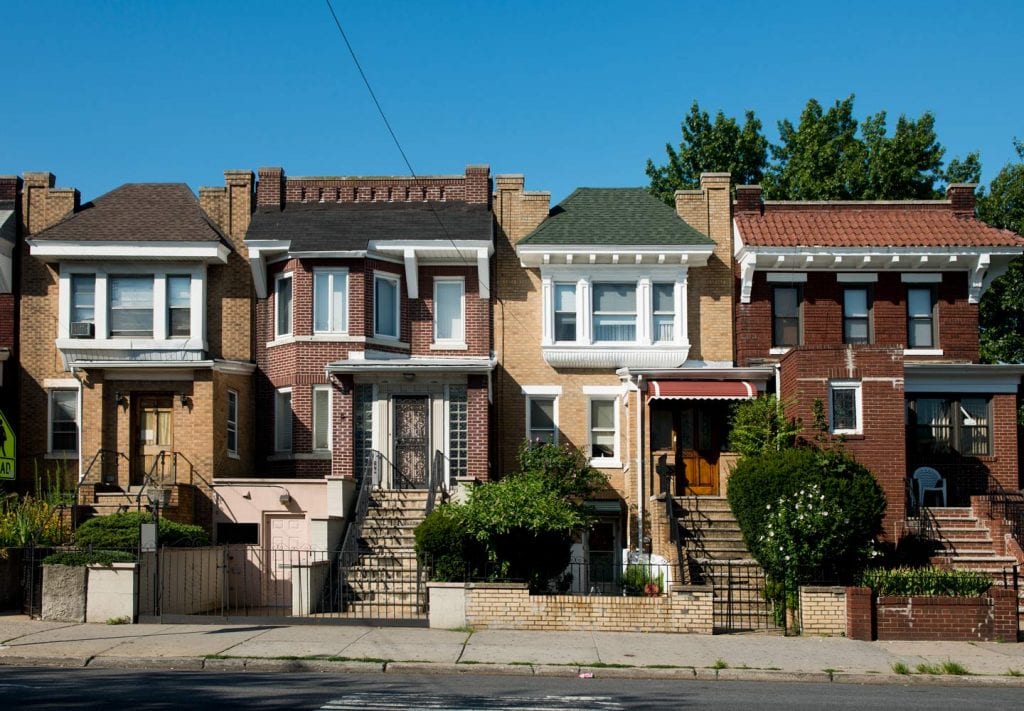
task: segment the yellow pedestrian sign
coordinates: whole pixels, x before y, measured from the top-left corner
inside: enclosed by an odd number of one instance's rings
[[[4,413],[0,410],[0,480],[14,480],[16,477],[16,440],[15,435]]]

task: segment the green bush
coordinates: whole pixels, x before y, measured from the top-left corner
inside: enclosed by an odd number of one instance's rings
[[[90,519],[79,526],[75,533],[75,541],[77,546],[107,549],[126,549],[135,548],[139,545],[140,524],[153,521],[151,515],[145,512],[122,512]],[[196,547],[210,545],[209,536],[200,526],[184,524],[161,518],[158,527],[160,545],[174,547]]]
[[[94,550],[90,551],[66,551],[54,553],[43,559],[43,563],[49,565],[60,565],[75,566],[100,565],[109,566],[114,563],[125,562],[135,562],[135,556],[125,551],[111,550]]]
[[[480,578],[486,559],[486,554],[483,548],[469,533],[462,518],[464,507],[447,504],[442,504],[433,510],[415,530],[415,549],[420,560],[427,566],[432,580],[443,582],[460,582]]]
[[[742,458],[730,475],[728,498],[749,549],[771,578],[788,586],[820,579],[843,579],[859,571],[872,553],[871,543],[880,529],[885,507],[884,494],[871,472],[841,451],[804,447],[765,452],[758,456]]]
[[[623,589],[627,595],[645,595],[648,591],[648,586],[655,592],[661,594],[664,590],[664,575],[660,571],[655,575],[649,565],[628,564],[623,574]]]
[[[860,576],[859,585],[871,588],[875,595],[910,596],[940,596],[973,597],[985,594],[991,587],[993,583],[990,577],[981,572],[970,570],[925,567],[920,568],[868,569]]]
[[[798,421],[786,417],[784,404],[773,395],[767,395],[740,402],[733,406],[730,425],[729,442],[730,450],[744,456],[756,456],[769,451],[775,452],[791,448],[802,426]]]

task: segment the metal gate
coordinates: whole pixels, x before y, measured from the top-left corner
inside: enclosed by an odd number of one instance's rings
[[[783,631],[784,613],[776,608],[776,604],[765,593],[767,583],[763,568],[754,560],[722,560],[704,559],[699,562],[698,566],[705,581],[712,584],[714,599],[713,605],[714,629],[716,633],[726,633],[764,631]]]
[[[395,396],[393,400],[395,416],[395,489],[426,489],[429,464],[428,452],[429,444],[429,398],[422,396]]]

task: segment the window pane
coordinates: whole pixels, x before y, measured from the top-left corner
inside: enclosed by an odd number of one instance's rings
[[[435,324],[437,340],[460,340],[464,339],[463,328],[463,286],[462,282],[442,281],[435,284]]]
[[[398,328],[396,312],[397,296],[397,284],[389,279],[378,278],[375,282],[375,334],[394,337],[398,337]]]
[[[291,396],[291,392],[277,392],[275,400],[275,426],[276,436],[275,446],[277,451],[291,451],[292,445],[292,419]]]
[[[852,388],[833,388],[832,393],[832,424],[833,430],[856,430],[857,426],[856,407],[856,390]]]
[[[909,348],[928,348],[933,346],[933,338],[932,323],[930,319],[925,320],[915,320],[910,323]]]
[[[617,284],[595,284],[593,288],[593,305],[595,313],[602,312],[636,314],[636,285],[632,283],[619,283]]]
[[[869,341],[868,324],[867,319],[849,319],[844,322],[844,343],[866,343]]]
[[[601,315],[595,314],[593,319],[594,331],[594,340],[599,341],[634,341],[636,331],[635,316],[615,315]]]
[[[908,314],[912,317],[924,317],[931,318],[933,309],[932,296],[932,290],[921,288],[908,289]]]
[[[276,283],[277,294],[276,305],[276,335],[281,336],[290,335],[292,331],[292,278],[279,278]]]
[[[110,331],[113,336],[153,336],[153,276],[113,276],[108,279],[110,291]]]
[[[550,399],[531,399],[530,404],[530,416],[531,428],[549,430],[554,428],[554,401]]]
[[[576,286],[573,284],[556,284],[554,287],[555,311],[576,313]]]
[[[609,429],[614,430],[615,421],[614,400],[593,400],[591,403],[591,427],[595,429]]]
[[[946,452],[952,449],[951,427],[949,405],[949,401],[939,398],[918,398],[915,403],[916,413],[913,418],[916,424],[914,431],[914,438],[917,450],[922,453]]]
[[[868,306],[867,291],[864,289],[846,289],[844,292],[844,317],[854,317],[867,318],[868,314]]]
[[[331,284],[331,330],[335,332],[345,332],[347,329],[347,305],[346,301],[347,293],[347,273],[336,273],[332,275]]]
[[[51,451],[60,452],[69,452],[77,450],[77,392],[73,390],[57,390],[51,392]]]
[[[570,342],[576,340],[576,315],[574,311],[571,313],[555,313],[555,341],[566,341]]]
[[[669,314],[674,313],[674,284],[666,283],[664,284],[654,284],[652,288],[652,305],[655,313],[665,313]]]
[[[989,427],[988,402],[981,398],[963,398],[959,404],[959,411],[961,427],[961,443],[960,450],[962,454],[976,456],[989,454]]]
[[[314,408],[313,416],[314,422],[314,435],[313,448],[324,450],[330,448],[328,431],[329,429],[329,403],[330,391],[324,388],[318,388],[313,390],[314,400],[313,404]]]
[[[654,342],[671,341],[674,339],[674,315],[655,315],[653,319],[653,338]]]
[[[330,274],[322,272],[316,272],[314,275],[314,331],[328,331],[330,328],[330,296],[329,292],[330,284]]]
[[[77,274],[71,277],[72,300],[71,305],[71,322],[95,322],[95,275]]]
[[[782,318],[776,317],[774,327],[773,345],[778,346],[792,346],[799,345],[800,337],[800,324],[798,318]]]
[[[799,314],[799,306],[798,289],[794,287],[776,287],[774,290],[774,312],[777,317],[797,317]]]

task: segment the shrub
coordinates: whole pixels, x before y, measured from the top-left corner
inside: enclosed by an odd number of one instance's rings
[[[642,595],[650,593],[658,594],[664,591],[664,576],[660,571],[655,574],[651,567],[647,565],[628,564],[623,574],[623,590],[628,595]]]
[[[992,579],[984,573],[970,570],[925,567],[922,568],[869,569],[862,574],[859,581],[862,586],[870,587],[875,595],[910,596],[940,596],[973,597],[985,594],[992,586]]]
[[[801,428],[800,422],[786,417],[784,405],[773,395],[767,395],[738,403],[733,407],[729,440],[729,448],[743,456],[756,456],[769,451],[780,451],[791,447]]]
[[[91,551],[66,551],[54,553],[43,559],[43,563],[49,565],[59,565],[76,566],[99,565],[109,566],[114,563],[125,562],[135,562],[135,556],[125,551],[111,550],[95,550]]]
[[[871,472],[841,451],[823,451],[808,447],[766,452],[758,456],[742,458],[730,476],[728,498],[751,553],[765,568],[770,577],[790,587],[814,579],[838,579],[856,574],[872,553],[871,544],[880,527],[885,507],[885,496]]]
[[[460,582],[480,577],[486,558],[485,550],[467,531],[462,516],[464,507],[447,504],[443,504],[434,509],[415,530],[415,549],[420,560],[427,566],[432,580],[444,582]]]
[[[591,467],[585,453],[581,450],[568,444],[559,445],[547,443],[540,444],[524,442],[519,449],[518,458],[521,472],[530,472],[538,474],[548,483],[550,489],[563,497],[586,498],[607,485],[607,481],[603,474]]]
[[[41,498],[31,495],[20,497],[15,494],[7,494],[0,502],[0,547],[22,547],[33,544],[51,545],[63,543],[69,532],[69,517],[61,506],[55,504],[47,498]]]
[[[124,549],[137,547],[139,543],[140,525],[152,521],[151,515],[145,512],[121,512],[91,519],[79,526],[75,533],[75,541],[77,545],[106,549]],[[181,523],[161,518],[158,525],[159,541],[162,546],[181,547],[196,547],[209,545],[209,537],[205,530],[199,526]]]

